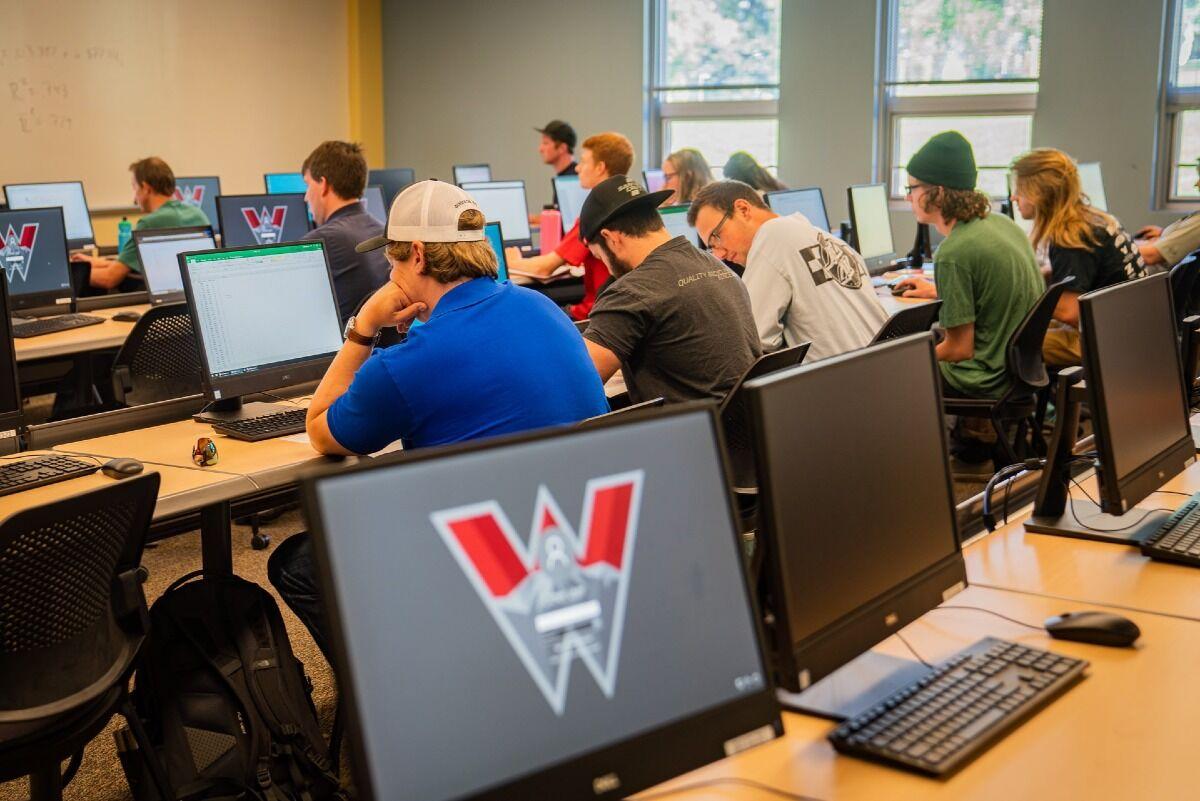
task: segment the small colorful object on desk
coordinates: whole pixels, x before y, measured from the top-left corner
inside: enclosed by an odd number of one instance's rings
[[[205,437],[199,437],[193,449],[192,454],[193,461],[198,465],[202,467],[211,466],[217,464],[219,460],[216,443],[211,438]]]

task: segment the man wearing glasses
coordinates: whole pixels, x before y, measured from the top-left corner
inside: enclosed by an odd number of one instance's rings
[[[726,180],[709,184],[697,192],[687,216],[715,257],[745,266],[743,278],[749,294],[758,333],[764,351],[772,351],[810,341],[809,362],[866,346],[886,321],[887,315],[876,295],[862,257],[842,241],[815,227],[800,213],[782,217],[770,210],[753,187],[738,181]]]
[[[594,256],[602,260],[617,279],[596,300],[584,338],[599,376],[606,381],[621,368],[634,403],[663,396],[668,402],[722,398],[761,354],[747,290],[734,273],[711,255],[695,248],[684,236],[671,237],[656,209],[671,193],[671,189],[649,194],[637,182],[619,174],[596,185],[585,200],[580,217],[580,235]]]

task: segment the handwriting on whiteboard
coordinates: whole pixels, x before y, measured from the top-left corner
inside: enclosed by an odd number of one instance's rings
[[[75,93],[69,71],[63,71],[62,67],[75,64],[87,65],[89,69],[123,69],[125,65],[120,48],[95,45],[85,46],[42,43],[0,46],[0,67],[4,76],[0,81],[0,104],[8,107],[3,117],[10,130],[23,135],[71,131],[74,123],[70,101]]]

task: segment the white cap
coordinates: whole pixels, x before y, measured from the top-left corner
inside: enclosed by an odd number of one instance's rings
[[[435,180],[425,180],[409,186],[395,197],[390,208],[385,235],[362,242],[355,248],[359,253],[374,250],[391,242],[453,242],[482,241],[485,237],[484,229],[458,230],[460,214],[469,209],[481,211],[475,200],[466,192],[456,185]]]

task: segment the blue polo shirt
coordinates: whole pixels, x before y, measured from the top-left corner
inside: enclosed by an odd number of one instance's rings
[[[372,453],[401,438],[406,447],[424,447],[571,423],[609,411],[603,387],[583,341],[569,318],[543,294],[486,277],[460,284],[442,297],[425,324],[411,331],[405,343],[376,351],[358,370],[347,392],[329,407],[326,418],[332,435],[344,448],[357,453]]]

